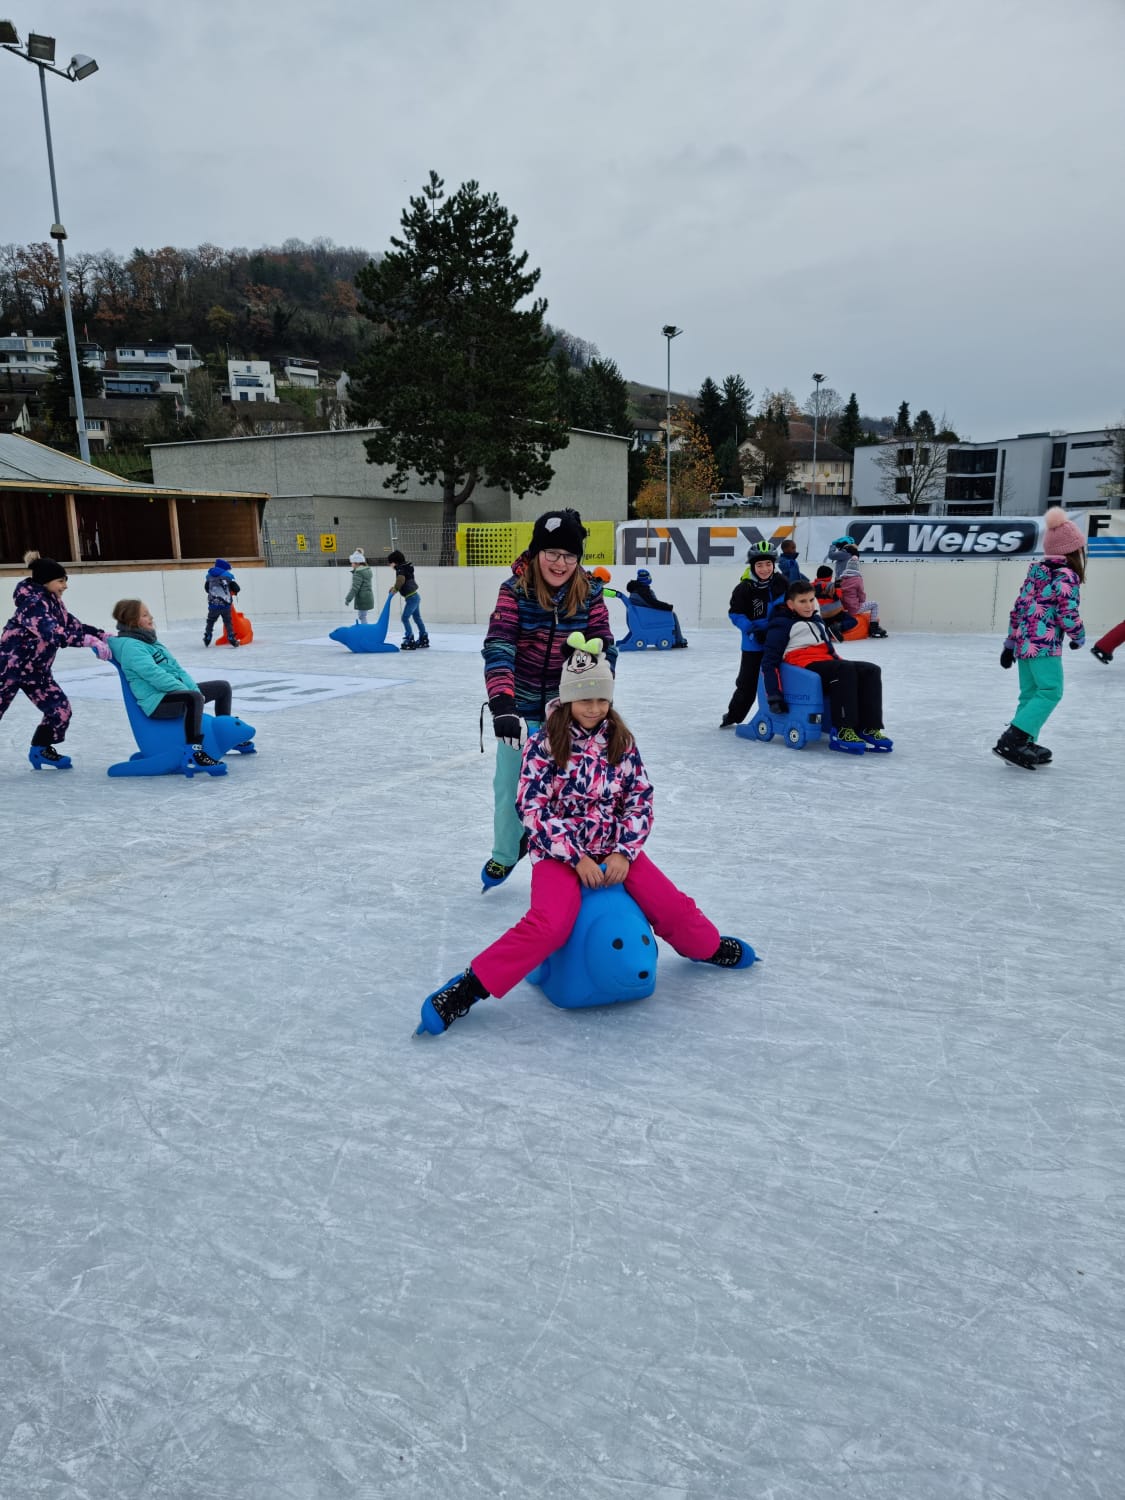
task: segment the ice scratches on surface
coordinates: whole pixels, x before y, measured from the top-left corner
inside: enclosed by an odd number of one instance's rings
[[[229,653],[219,657],[215,665],[208,661],[210,672],[196,664],[191,674],[197,682],[220,678],[231,682],[236,702],[233,709],[247,715],[315,704],[377,689],[402,686],[402,678],[376,677],[353,678],[331,675],[300,673],[276,673],[234,669],[228,667]],[[70,698],[119,701],[121,697],[120,679],[115,669],[107,664],[100,664],[98,669],[58,673],[59,681]]]
[[[1125,677],[1068,656],[1066,697],[1043,736],[1056,754],[1050,772],[1018,773],[988,754],[1015,691],[984,638],[894,637],[862,648],[884,665],[893,756],[861,760],[744,742],[717,730],[738,663],[736,633],[698,631],[688,652],[624,660],[617,695],[657,786],[651,854],[723,927],[749,937],[766,960],[745,974],[687,964],[665,948],[656,995],[639,1005],[566,1014],[527,986],[479,1005],[443,1039],[413,1041],[419,1001],[525,910],[527,867],[484,900],[476,877],[489,848],[492,755],[478,752],[479,666],[452,651],[379,658],[378,673],[401,689],[326,699],[311,713],[278,709],[225,780],[113,782],[103,774],[128,734],[120,701],[75,698],[71,773],[30,773],[23,758],[36,716],[21,698],[0,723],[0,805],[5,827],[0,1010],[0,1497],[4,1500],[529,1500],[1115,1500],[1125,1492],[1125,1283],[1119,1246],[1125,1175],[1120,898],[1125,790],[1117,766]],[[249,676],[300,676],[308,621],[279,625]],[[227,670],[183,631],[168,643],[197,677]],[[367,678],[343,652],[333,676]]]

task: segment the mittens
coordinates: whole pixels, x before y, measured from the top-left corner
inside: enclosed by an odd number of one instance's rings
[[[1015,660],[1013,650],[1007,646],[1003,648],[1000,657],[1000,663],[1002,668],[1006,670],[1011,668]]]

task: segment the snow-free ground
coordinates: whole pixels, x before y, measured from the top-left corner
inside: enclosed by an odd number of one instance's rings
[[[1119,1500],[1125,1493],[1125,989],[1122,960],[1125,667],[1068,652],[1066,699],[1045,732],[1055,765],[1025,774],[988,753],[1017,693],[994,638],[905,635],[851,649],[883,664],[893,756],[850,757],[748,742],[716,729],[738,666],[734,631],[691,631],[688,651],[623,657],[617,693],[657,787],[651,855],[726,931],[749,937],[765,962],[735,974],[689,964],[662,948],[657,993],[640,1004],[566,1013],[528,985],[479,1006],[441,1039],[414,1039],[420,1001],[525,911],[527,866],[485,898],[477,874],[490,849],[492,746],[478,750],[479,628],[445,628],[427,654],[356,656],[324,638],[333,623],[266,621],[247,651],[203,650],[196,627],[163,636],[197,678],[230,674],[261,753],[232,761],[227,778],[109,780],[104,768],[133,750],[113,671],[72,650],[57,665],[74,698],[73,771],[32,773],[24,757],[36,715],[21,697],[0,724],[3,995],[0,1014],[0,1500],[464,1500]]]

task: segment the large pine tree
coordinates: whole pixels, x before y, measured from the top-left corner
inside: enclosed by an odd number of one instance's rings
[[[356,373],[351,390],[352,411],[360,418],[381,424],[366,444],[369,461],[393,467],[384,487],[402,493],[414,473],[423,484],[440,484],[443,498],[442,563],[454,560],[457,507],[466,501],[479,483],[505,487],[519,495],[542,492],[553,477],[548,455],[567,444],[569,434],[559,412],[558,388],[548,360],[551,338],[544,328],[545,299],[526,303],[538,282],[540,271],[527,269],[527,253],[513,250],[517,221],[493,194],[483,194],[475,181],[466,182],[448,199],[441,179],[433,171],[421,195],[411,198],[387,255],[357,273],[362,312],[380,332]]]

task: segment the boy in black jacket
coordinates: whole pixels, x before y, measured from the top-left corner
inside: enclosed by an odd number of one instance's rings
[[[395,570],[395,580],[390,593],[398,592],[403,600],[402,621],[404,637],[401,647],[403,651],[425,649],[430,645],[426,628],[420,613],[420,591],[415,578],[414,565],[408,562],[401,551],[396,550],[389,553],[387,561]],[[415,641],[411,627],[412,619],[416,622],[419,634]]]
[[[776,570],[777,555],[766,541],[751,547],[748,554],[748,568],[730,598],[729,619],[742,633],[741,661],[735,689],[719,727],[724,729],[734,727],[745,719],[756,699],[766,625],[771,613],[785,597],[787,582]]]

